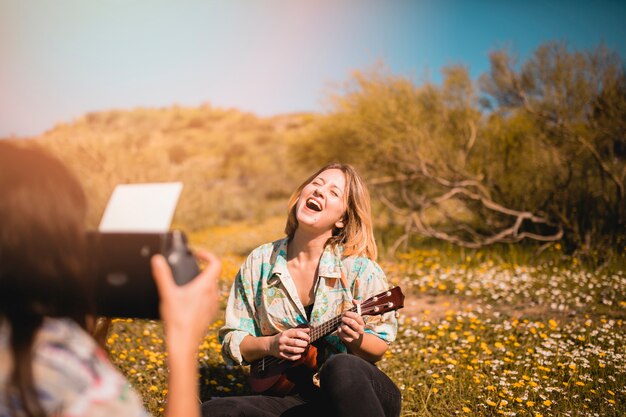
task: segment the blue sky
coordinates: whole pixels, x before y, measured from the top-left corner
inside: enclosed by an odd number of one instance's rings
[[[300,111],[328,111],[327,97],[333,86],[348,80],[353,69],[368,69],[381,60],[391,72],[412,77],[418,83],[426,78],[439,83],[441,67],[452,64],[465,64],[474,78],[487,71],[489,51],[507,46],[524,60],[539,44],[551,40],[565,41],[573,49],[590,49],[603,42],[626,60],[626,1],[527,1],[289,0],[171,0],[0,0],[0,137],[37,135],[62,122],[70,122],[90,111],[141,107],[196,106],[206,102],[218,107],[233,107],[263,116]]]

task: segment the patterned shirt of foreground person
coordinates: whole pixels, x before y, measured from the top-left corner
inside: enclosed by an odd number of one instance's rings
[[[45,412],[56,417],[108,417],[112,416],[139,417],[148,416],[139,397],[133,390],[128,382],[108,359],[104,350],[97,345],[94,340],[72,320],[47,318],[38,332],[33,349],[33,371],[38,398]],[[0,322],[0,393],[6,392],[5,388],[13,366],[9,346],[10,329],[7,323]],[[18,405],[17,398],[0,400],[0,417],[13,416],[8,408],[9,400]]]

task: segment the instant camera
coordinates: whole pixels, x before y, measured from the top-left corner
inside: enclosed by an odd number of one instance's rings
[[[151,257],[156,254],[162,254],[170,265],[175,282],[179,285],[184,285],[193,279],[200,272],[196,260],[188,247],[185,234],[179,230],[169,231],[169,225],[182,187],[181,183],[160,183],[158,184],[131,184],[118,186],[112,195],[104,214],[98,231],[88,232],[88,243],[91,256],[93,300],[96,314],[101,316],[155,319],[159,318],[159,296],[151,271]]]

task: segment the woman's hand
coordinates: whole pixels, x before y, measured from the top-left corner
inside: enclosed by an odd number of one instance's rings
[[[173,345],[181,345],[195,349],[205,335],[208,327],[218,309],[218,288],[217,281],[221,271],[221,262],[212,254],[205,251],[198,251],[195,256],[207,263],[203,271],[189,283],[179,286],[174,281],[171,270],[164,257],[160,255],[154,255],[151,261],[153,274],[160,297],[160,313],[164,323],[167,340]]]
[[[342,315],[342,323],[339,327],[337,333],[339,337],[351,350],[360,347],[363,341],[364,332],[365,328],[365,324],[362,316],[361,316],[355,312],[347,311]],[[357,300],[352,300],[355,305],[359,303]]]
[[[164,257],[156,254],[151,260],[153,274],[160,297],[160,314],[164,322],[169,371],[168,382],[168,399],[165,412],[165,417],[200,417],[200,409],[196,395],[198,391],[197,376],[198,369],[197,354],[198,345],[205,335],[218,307],[218,290],[217,281],[222,268],[219,261],[212,253],[201,251],[195,255],[208,264],[203,271],[190,282],[179,287],[173,279],[172,272]]]
[[[362,316],[354,312],[347,311],[342,317],[342,323],[338,329],[338,336],[347,347],[349,352],[358,356],[372,363],[379,361],[381,359],[388,348],[388,344],[376,335],[365,332],[365,324]],[[353,302],[356,306],[359,302],[353,299]]]
[[[270,352],[272,356],[293,361],[300,359],[308,347],[310,339],[309,335],[310,329],[308,328],[293,328],[288,330],[287,330],[273,336],[270,342]]]

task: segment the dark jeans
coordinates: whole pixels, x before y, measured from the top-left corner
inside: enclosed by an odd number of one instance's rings
[[[286,417],[290,416],[341,417],[355,416],[364,417],[399,417],[401,409],[401,393],[392,381],[374,365],[356,356],[348,354],[337,354],[330,357],[323,366],[320,372],[320,382],[321,388],[314,393],[305,395],[291,395],[282,397],[260,395],[218,398],[202,403],[202,417]]]

